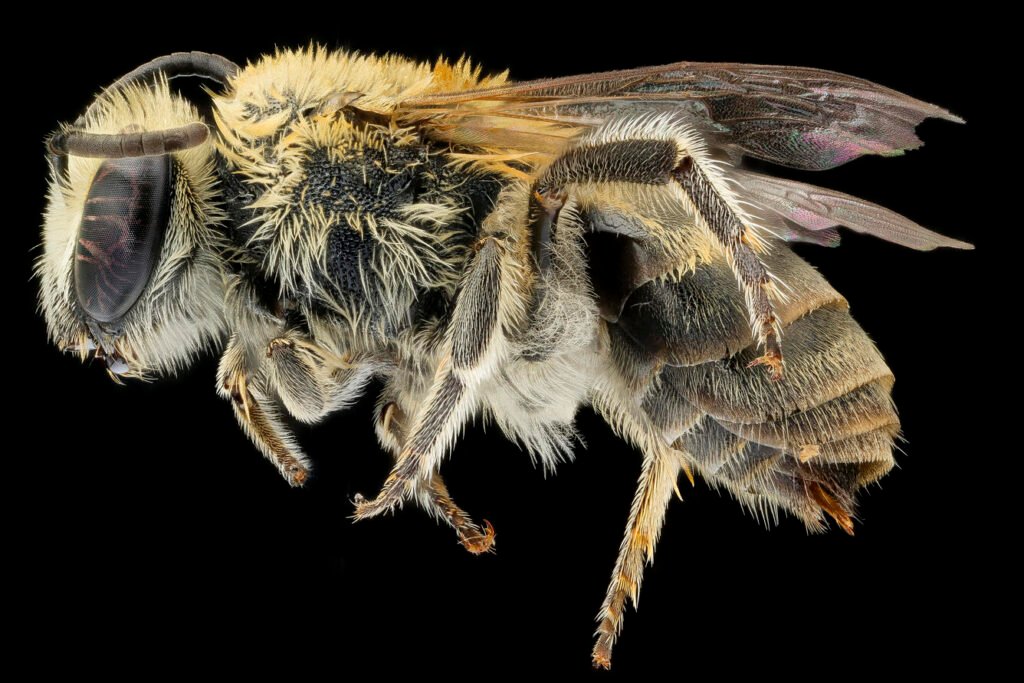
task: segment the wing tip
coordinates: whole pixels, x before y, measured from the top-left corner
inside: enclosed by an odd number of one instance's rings
[[[924,236],[931,239],[927,242],[916,244],[906,244],[905,246],[921,251],[931,251],[940,248],[948,248],[967,251],[971,251],[975,249],[975,245],[971,243],[948,237],[923,228],[919,229],[928,233]]]
[[[966,124],[966,119],[943,108],[937,108],[937,113],[933,117],[959,124]]]
[[[905,95],[912,103],[912,108],[917,110],[917,114],[921,117],[915,125],[928,118],[934,118],[962,124],[966,122],[965,119],[954,113],[944,107]]]
[[[966,120],[946,109],[935,105],[928,105],[928,111],[924,113],[923,118],[914,124],[910,132],[912,138],[903,145],[895,147],[879,152],[878,155],[889,157],[901,156],[907,152],[912,151],[924,146],[924,142],[917,134],[917,129],[923,121],[930,118],[947,121],[958,124],[966,124]]]
[[[969,251],[975,250],[975,245],[972,243],[962,241],[950,238],[947,238],[948,242],[940,246]]]

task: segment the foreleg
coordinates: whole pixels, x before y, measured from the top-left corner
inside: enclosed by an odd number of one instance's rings
[[[370,358],[352,358],[349,354],[337,355],[294,330],[290,330],[270,341],[267,347],[264,364],[268,381],[289,413],[303,422],[316,423],[331,413],[348,407],[359,398],[377,366]]]
[[[330,413],[347,407],[360,396],[376,366],[372,359],[335,354],[295,331],[290,330],[270,341],[261,367],[265,368],[267,381],[290,414],[305,422],[316,423]],[[428,482],[416,487],[415,499],[420,506],[437,519],[443,520],[454,528],[462,545],[475,555],[492,549],[495,533],[487,521],[483,528],[477,526],[472,520],[451,498],[439,474],[435,473]],[[377,430],[383,444],[397,457],[405,438],[403,428],[405,419],[397,404],[391,401],[385,405],[378,415]]]
[[[237,420],[245,432],[265,457],[273,463],[291,486],[300,486],[308,479],[310,472],[310,463],[299,447],[291,433],[278,416],[273,402],[266,394],[266,389],[257,377],[257,368],[246,349],[237,336],[232,335],[218,368],[218,390],[221,396],[230,400]]]

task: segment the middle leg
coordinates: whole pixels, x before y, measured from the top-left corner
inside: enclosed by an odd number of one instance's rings
[[[422,482],[430,479],[472,407],[473,394],[478,384],[503,362],[507,347],[504,337],[505,331],[517,325],[525,310],[519,259],[508,257],[509,251],[518,247],[514,237],[504,234],[490,234],[481,239],[458,294],[453,312],[447,328],[445,345],[429,391],[410,427],[397,462],[374,500],[357,499],[355,519],[362,520],[389,511],[402,502]]]
[[[289,330],[269,342],[265,356],[266,375],[286,409],[297,419],[311,423],[318,422],[331,412],[342,409],[357,400],[380,364],[368,357],[354,357],[349,354],[337,355],[296,330]],[[453,501],[439,474],[435,473],[427,483],[417,487],[414,500],[433,517],[445,521],[455,529],[461,544],[475,555],[493,548],[494,530],[486,521],[481,528]],[[382,406],[377,415],[376,429],[382,445],[398,458],[405,440],[404,428],[405,418],[397,403],[392,401]]]
[[[447,523],[456,533],[460,544],[473,554],[480,554],[493,551],[495,536],[493,526],[485,519],[482,526],[478,525],[452,498],[440,474],[434,471],[429,480],[417,482],[412,497],[418,505],[436,519]],[[400,457],[405,439],[405,414],[395,401],[389,401],[380,407],[376,424],[376,431],[383,446],[391,452],[396,459]]]

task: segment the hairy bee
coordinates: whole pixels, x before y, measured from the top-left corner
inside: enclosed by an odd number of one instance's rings
[[[809,68],[692,63],[519,83],[502,74],[486,77],[466,60],[431,64],[312,48],[275,54],[243,68],[206,53],[176,53],[145,64],[105,89],[78,120],[47,140],[52,169],[42,255],[35,268],[51,339],[65,351],[103,359],[114,378],[174,374],[208,349],[221,352],[217,386],[251,440],[293,486],[306,481],[311,465],[286,425],[288,416],[312,424],[358,400],[371,377],[384,382],[376,411],[376,434],[396,463],[376,498],[356,500],[356,519],[373,517],[411,501],[452,527],[467,550],[480,554],[493,548],[494,528],[475,521],[452,500],[437,469],[465,422],[478,417],[495,423],[547,469],[572,455],[577,408],[589,404],[645,456],[624,539],[599,616],[593,663],[608,667],[628,597],[636,598],[679,475],[700,475],[767,520],[785,509],[819,532],[830,519],[852,534],[856,491],[889,471],[899,422],[890,398],[893,376],[873,344],[848,313],[846,302],[788,243],[838,244],[840,225],[919,250],[971,245],[943,237],[881,207],[841,193],[752,171],[741,163],[745,156],[797,169],[826,170],[865,154],[894,154],[920,145],[913,129],[927,116],[959,121],[947,111],[861,79]],[[210,102],[192,103],[169,85],[179,75],[211,79]]]

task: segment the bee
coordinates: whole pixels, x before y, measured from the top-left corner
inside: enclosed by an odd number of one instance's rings
[[[838,292],[789,246],[796,241],[836,247],[842,227],[915,249],[972,248],[859,198],[751,169],[745,158],[801,170],[827,170],[867,154],[894,155],[921,145],[913,129],[927,117],[961,121],[946,110],[864,80],[819,69],[720,63],[688,63],[525,82],[487,74],[468,60],[428,62],[312,48],[280,51],[242,68],[221,56],[197,52],[169,54],[138,67],[101,92],[74,124],[61,126],[46,142],[51,168],[43,244],[35,271],[50,339],[65,352],[102,360],[114,380],[174,375],[206,352],[220,353],[217,386],[249,438],[292,487],[308,481],[312,465],[289,429],[290,419],[313,424],[359,400],[372,378],[383,383],[375,408],[375,433],[395,465],[375,497],[356,496],[354,518],[362,521],[413,503],[450,527],[471,554],[493,551],[496,532],[486,520],[477,522],[453,500],[438,470],[468,421],[492,422],[548,471],[574,454],[576,412],[588,405],[644,457],[618,560],[598,615],[593,663],[608,668],[628,600],[635,602],[680,475],[723,488],[765,523],[788,511],[815,533],[833,524],[853,534],[857,491],[889,472],[900,425],[891,397],[893,374]],[[171,86],[181,76],[208,80],[201,102],[194,102]]]

